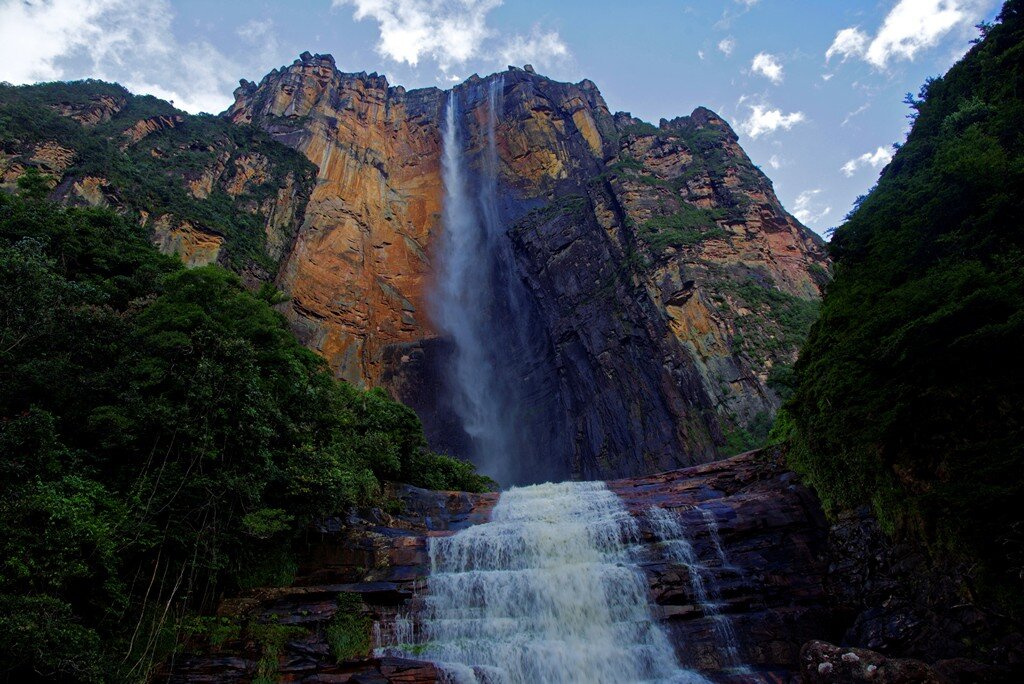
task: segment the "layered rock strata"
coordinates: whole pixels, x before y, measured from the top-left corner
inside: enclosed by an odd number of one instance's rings
[[[706,108],[654,128],[625,114],[611,114],[593,82],[558,83],[527,70],[514,69],[482,79],[475,76],[455,88],[466,163],[476,174],[484,173],[491,82],[500,80],[495,136],[498,158],[498,211],[531,301],[526,304],[547,357],[540,366],[522,363],[522,378],[540,372],[554,377],[533,399],[537,414],[557,423],[560,443],[551,444],[550,470],[535,477],[622,477],[705,461],[742,446],[764,430],[779,401],[770,376],[792,362],[829,267],[821,241],[782,209],[767,178],[749,162],[728,125]],[[445,405],[446,362],[451,342],[438,336],[429,316],[443,194],[440,145],[446,93],[434,88],[410,91],[389,85],[381,75],[339,73],[331,56],[308,55],[254,83],[243,81],[227,114],[233,122],[252,124],[300,151],[319,167],[319,177],[294,247],[286,257],[278,285],[293,297],[287,313],[300,337],[325,356],[338,375],[357,383],[384,385],[422,416],[434,447],[465,456],[466,439]],[[495,325],[494,344],[514,356],[517,346]]]

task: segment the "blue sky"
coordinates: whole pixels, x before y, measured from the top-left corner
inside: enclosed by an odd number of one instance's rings
[[[930,76],[940,75],[965,52],[980,20],[992,20],[999,10],[1000,0],[647,0],[605,2],[596,0],[307,0],[283,2],[263,0],[0,0],[0,80],[19,83],[93,76],[121,82],[134,91],[155,93],[190,111],[219,111],[227,107],[239,78],[257,80],[270,69],[290,62],[302,51],[333,53],[341,70],[384,72],[393,84],[447,86],[474,73],[486,74],[513,64],[533,63],[539,72],[561,80],[595,80],[613,111],[624,110],[651,121],[687,114],[700,104],[714,109],[732,123],[749,155],[773,180],[784,206],[820,233],[841,222],[856,197],[870,190],[895,143],[904,139],[908,125],[903,97]]]

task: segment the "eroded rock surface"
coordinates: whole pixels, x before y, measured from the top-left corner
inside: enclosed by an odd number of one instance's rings
[[[541,356],[519,349],[498,316],[492,336],[531,389],[531,404],[547,424],[537,427],[532,441],[545,443],[549,468],[536,477],[611,478],[651,472],[708,461],[763,434],[779,401],[775,382],[794,359],[829,268],[822,241],[782,209],[769,181],[747,158],[730,126],[707,108],[654,127],[621,113],[612,115],[593,82],[560,83],[512,66],[504,73],[472,78],[454,88],[465,163],[471,175],[485,173],[489,121],[496,120],[497,210],[513,254],[515,275],[526,285],[529,300],[518,304],[531,320],[531,338]],[[295,246],[285,255],[279,285],[293,297],[287,312],[300,338],[323,355],[340,377],[365,385],[383,384],[419,412],[435,447],[465,456],[466,439],[444,408],[447,342],[436,344],[430,290],[437,265],[442,200],[441,133],[448,94],[435,88],[407,91],[376,74],[339,73],[331,56],[304,54],[291,65],[269,73],[259,84],[243,81],[226,116],[236,123],[256,126],[306,155],[320,170]],[[498,87],[497,111],[490,117],[491,86]]]

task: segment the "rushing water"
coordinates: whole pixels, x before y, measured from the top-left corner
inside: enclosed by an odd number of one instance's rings
[[[668,559],[687,568],[692,592],[704,615],[712,621],[726,667],[740,672],[747,671],[740,661],[738,641],[729,619],[721,610],[721,598],[708,568],[696,554],[687,531],[677,513],[655,506],[648,511],[647,516],[657,537],[665,549]],[[716,520],[709,510],[699,509],[723,568],[731,568],[721,543]]]
[[[557,370],[552,366],[545,335],[536,318],[535,305],[517,272],[507,224],[509,220],[501,211],[498,184],[500,160],[496,136],[505,80],[499,75],[490,80],[482,97],[479,89],[452,89],[447,100],[442,137],[442,171],[444,195],[437,284],[431,296],[432,317],[439,330],[455,347],[446,372],[446,396],[469,439],[470,453],[464,453],[485,473],[507,486],[568,477],[563,441],[570,432],[557,422]],[[471,102],[460,102],[460,97],[477,98]],[[468,106],[473,115],[464,116]]]
[[[435,661],[457,682],[544,683],[705,682],[701,675],[681,669],[665,633],[652,616],[645,577],[632,558],[639,528],[616,495],[600,483],[567,482],[512,489],[503,493],[488,522],[450,536],[430,539],[431,570],[422,609],[413,621],[400,622],[392,638],[398,641],[382,651]]]

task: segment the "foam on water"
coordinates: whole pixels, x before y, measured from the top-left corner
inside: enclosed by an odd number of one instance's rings
[[[383,653],[431,660],[442,665],[453,682],[543,683],[706,682],[700,675],[681,669],[664,631],[654,619],[648,602],[648,584],[630,552],[638,540],[638,526],[616,495],[600,483],[568,482],[510,489],[502,494],[489,523],[473,526],[452,536],[430,539],[431,570],[423,607],[416,620],[391,632],[394,640],[407,639],[379,649]]]

